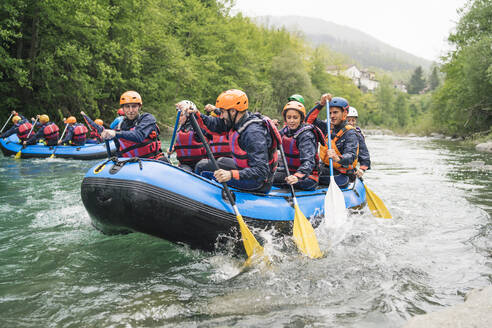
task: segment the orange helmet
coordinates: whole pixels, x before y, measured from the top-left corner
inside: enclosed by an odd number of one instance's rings
[[[65,124],[73,124],[77,122],[76,118],[73,116],[68,117],[65,121]]]
[[[40,114],[39,121],[44,124],[45,123],[49,122],[49,116],[45,114],[41,115]]]
[[[218,97],[216,101],[216,107],[222,109],[228,110],[230,109],[234,109],[241,112],[248,109],[248,97],[243,91],[235,89],[231,89],[221,93]]]
[[[125,114],[123,108],[119,108],[117,112],[118,115],[120,116],[124,116]]]
[[[99,125],[102,126],[103,126],[103,121],[100,119],[96,119],[94,122]]]
[[[142,105],[142,99],[139,93],[138,93],[134,91],[127,91],[123,93],[120,98],[120,105],[132,103],[137,103],[141,105]]]
[[[21,120],[21,117],[17,115],[16,115],[12,118],[12,122],[15,124]]]
[[[303,104],[297,101],[289,101],[284,107],[282,113],[282,114],[285,120],[286,112],[289,110],[294,110],[298,111],[301,115],[301,119],[303,120],[306,114],[306,112],[305,108]]]

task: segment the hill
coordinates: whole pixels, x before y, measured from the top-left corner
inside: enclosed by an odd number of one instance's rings
[[[412,70],[419,66],[427,69],[431,66],[432,62],[411,54],[387,44],[363,32],[356,29],[340,25],[320,19],[297,16],[260,16],[252,19],[259,24],[270,27],[285,27],[287,30],[301,32],[305,35],[307,40],[311,41],[315,45],[323,44],[328,46],[333,50],[351,58],[364,67],[375,67],[390,71],[399,71]]]

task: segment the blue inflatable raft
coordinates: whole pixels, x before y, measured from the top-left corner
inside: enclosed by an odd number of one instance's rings
[[[22,149],[22,146],[19,142],[18,136],[14,134],[6,138],[0,138],[0,147],[4,155],[5,156],[16,155],[21,149],[21,158],[46,158],[52,155],[55,147],[46,145],[39,143],[35,145],[29,145]],[[104,143],[98,144],[91,144],[87,143],[83,146],[65,146],[61,145],[56,147],[55,158],[61,158],[76,159],[83,160],[100,159],[108,156],[105,144]],[[111,141],[110,146],[112,154],[114,154],[116,150],[115,144]]]
[[[81,185],[81,194],[84,205],[91,217],[92,223],[97,229],[107,234],[140,232],[162,238],[172,242],[188,244],[193,248],[212,250],[222,242],[233,240],[238,244],[238,223],[233,210],[225,195],[221,184],[163,162],[134,158],[115,162],[111,161],[97,165],[88,171]],[[232,189],[239,210],[249,228],[273,228],[282,234],[291,234],[294,212],[290,191],[274,187],[268,195],[240,191]],[[321,188],[314,191],[300,191],[296,193],[300,209],[316,227],[324,215],[324,201],[327,188]],[[343,191],[347,208],[362,208],[366,202],[366,195],[363,183],[357,179]]]

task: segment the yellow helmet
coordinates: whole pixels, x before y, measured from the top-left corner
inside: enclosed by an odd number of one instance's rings
[[[49,122],[49,116],[45,114],[41,115],[40,114],[39,120],[41,123],[45,123]]]
[[[99,125],[102,126],[103,126],[103,121],[100,119],[96,119],[94,122]]]
[[[21,117],[17,115],[12,118],[12,122],[15,124],[21,120]]]
[[[76,118],[73,116],[71,116],[69,117],[65,120],[66,125],[67,124],[73,124],[77,122]]]

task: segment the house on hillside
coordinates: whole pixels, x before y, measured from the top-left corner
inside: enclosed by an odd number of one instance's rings
[[[407,88],[405,84],[401,81],[396,81],[394,84],[394,88],[402,92],[407,93]]]
[[[356,65],[334,65],[326,68],[328,73],[336,76],[341,75],[345,76],[351,79],[356,86],[364,92],[369,91],[374,91],[378,87],[379,83],[375,78],[375,73],[371,72],[366,69],[359,70]]]

